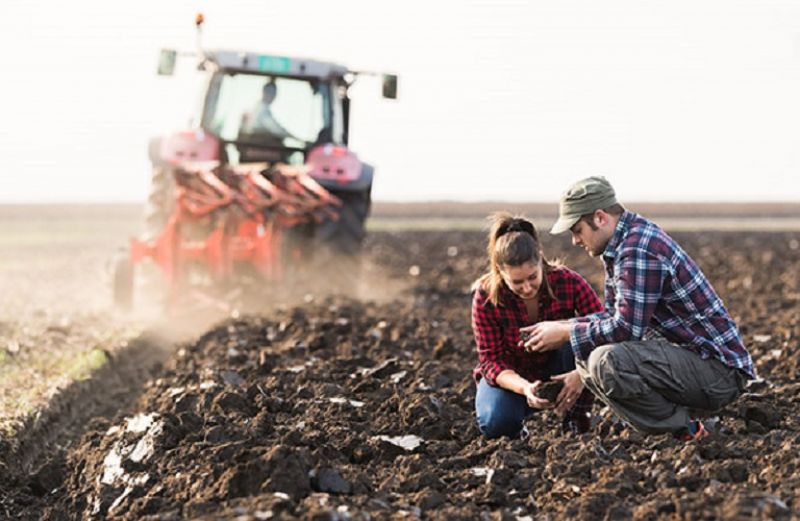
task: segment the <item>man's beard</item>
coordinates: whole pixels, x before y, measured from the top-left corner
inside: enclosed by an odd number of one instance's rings
[[[587,249],[588,252],[591,257],[600,257],[603,253],[609,241],[605,241],[603,244],[591,247]]]

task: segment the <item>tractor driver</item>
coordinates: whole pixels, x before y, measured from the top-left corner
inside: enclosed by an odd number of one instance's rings
[[[272,104],[277,95],[277,85],[271,80],[263,86],[261,99],[253,108],[250,113],[246,113],[243,117],[242,129],[249,134],[267,135],[270,141],[274,141],[278,145],[283,145],[283,141],[288,138],[302,142],[303,141],[295,136],[284,127],[275,117],[272,111]]]

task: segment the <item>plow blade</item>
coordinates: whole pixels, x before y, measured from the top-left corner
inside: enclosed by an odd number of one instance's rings
[[[223,167],[213,162],[184,164],[174,172],[176,188],[174,209],[162,231],[151,240],[130,239],[128,260],[115,277],[115,301],[124,306],[132,300],[132,272],[135,266],[149,259],[158,267],[163,276],[168,306],[173,306],[186,294],[198,289],[192,277],[202,272],[206,286],[229,289],[235,285],[236,273],[244,266],[269,281],[279,283],[283,277],[285,233],[288,229],[305,224],[339,220],[337,209],[343,203],[308,175],[308,168],[284,165],[250,164]]]

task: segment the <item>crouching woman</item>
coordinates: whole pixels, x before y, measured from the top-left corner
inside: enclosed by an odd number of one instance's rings
[[[575,358],[568,343],[557,350],[541,353],[527,353],[521,342],[521,329],[541,321],[568,319],[599,312],[604,308],[601,301],[586,280],[570,269],[547,261],[544,257],[535,227],[529,220],[503,212],[492,215],[487,250],[489,261],[489,270],[474,283],[471,319],[478,355],[478,363],[474,371],[477,388],[475,404],[479,428],[484,435],[490,438],[519,436],[524,432],[523,421],[532,412],[543,409],[554,409],[563,416],[562,426],[565,431],[584,432],[589,429],[592,394],[584,389],[575,368]],[[562,381],[563,387],[553,402],[537,397],[537,391],[546,380]]]

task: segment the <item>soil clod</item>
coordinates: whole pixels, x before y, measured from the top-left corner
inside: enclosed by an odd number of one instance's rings
[[[536,393],[538,397],[553,403],[555,402],[564,385],[562,381],[554,380],[550,380],[542,383]]]

